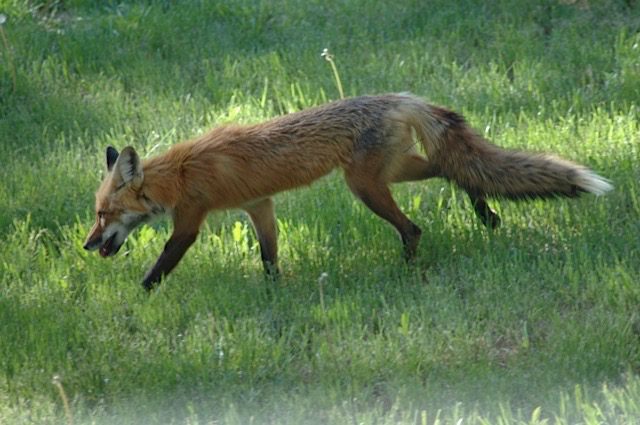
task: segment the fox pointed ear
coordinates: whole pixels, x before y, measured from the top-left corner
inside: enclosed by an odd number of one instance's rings
[[[122,179],[124,184],[132,184],[136,187],[138,187],[142,184],[143,178],[143,173],[139,157],[135,150],[129,146],[124,148],[118,157],[115,166]]]
[[[113,147],[112,146],[108,146],[106,150],[106,156],[107,170],[110,171],[113,169],[113,165],[114,165],[119,155],[118,151]]]

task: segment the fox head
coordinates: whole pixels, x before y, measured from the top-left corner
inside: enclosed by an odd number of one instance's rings
[[[86,239],[84,246],[85,250],[99,250],[100,256],[107,257],[113,255],[118,252],[130,232],[162,211],[144,193],[144,176],[139,157],[132,147],[125,147],[120,154],[115,148],[109,146],[106,151],[107,174],[96,193],[95,209],[96,213],[96,220]]]

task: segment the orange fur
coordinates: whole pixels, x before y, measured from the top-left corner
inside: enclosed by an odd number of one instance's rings
[[[486,204],[486,197],[525,198],[559,196],[575,196],[582,192],[604,193],[612,187],[606,181],[581,165],[547,155],[505,150],[489,143],[471,129],[459,114],[431,105],[410,94],[391,94],[382,96],[352,98],[286,115],[256,125],[219,127],[196,139],[175,145],[165,153],[141,162],[132,148],[128,147],[119,155],[112,147],[107,150],[108,175],[96,194],[97,221],[86,242],[87,249],[98,249],[105,256],[115,253],[131,230],[141,223],[162,212],[169,213],[173,218],[174,232],[157,262],[144,279],[145,287],[150,288],[172,269],[193,242],[206,215],[211,210],[237,208],[247,211],[256,230],[266,271],[277,272],[277,236],[272,196],[279,192],[309,184],[337,168],[342,168],[349,187],[372,211],[392,224],[401,235],[407,260],[415,255],[421,232],[397,207],[388,188],[391,183],[440,177],[453,181],[468,192],[477,216],[489,227],[496,227],[501,220]],[[419,154],[416,144],[418,140],[423,145],[426,156]]]

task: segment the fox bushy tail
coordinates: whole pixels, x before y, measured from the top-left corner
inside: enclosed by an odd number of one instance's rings
[[[607,180],[584,166],[549,154],[533,153],[523,151],[503,149],[488,142],[467,125],[463,117],[454,112],[426,104],[413,97],[406,105],[409,119],[424,147],[430,162],[437,165],[441,176],[454,182],[468,192],[472,199],[491,197],[513,199],[524,199],[547,198],[560,196],[574,197],[586,191],[600,196],[613,188]]]

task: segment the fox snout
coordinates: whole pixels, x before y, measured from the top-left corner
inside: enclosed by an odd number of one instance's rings
[[[106,229],[109,231],[100,232],[99,229],[92,229],[83,246],[84,250],[92,251],[97,249],[102,257],[108,257],[117,253],[121,247],[127,234],[123,235],[117,228]]]
[[[92,237],[94,238],[89,237],[85,242],[83,246],[84,250],[90,251],[94,250],[98,248],[101,241],[101,237]]]
[[[103,232],[99,223],[95,223],[91,229],[84,243],[83,248],[86,250],[91,251],[97,249],[101,245]]]

